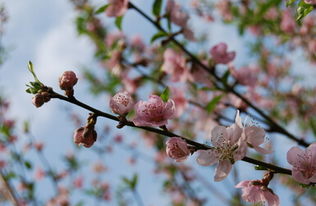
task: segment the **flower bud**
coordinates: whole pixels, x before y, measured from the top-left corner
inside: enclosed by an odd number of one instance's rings
[[[176,137],[171,137],[166,143],[166,152],[169,157],[176,160],[177,162],[185,160],[190,154],[190,151],[188,147],[186,142],[180,138]]]
[[[113,112],[120,115],[123,115],[127,113],[133,108],[134,104],[132,97],[130,96],[128,92],[124,91],[125,92],[120,92],[113,96],[110,101],[110,107]]]
[[[74,85],[76,84],[78,80],[75,73],[72,71],[65,71],[59,79],[59,85],[62,90],[72,90]]]
[[[32,102],[34,106],[35,105],[37,108],[43,105],[44,103],[49,101],[50,100],[50,96],[48,92],[41,92],[37,94],[32,98]]]
[[[93,145],[97,138],[97,134],[93,127],[85,126],[86,127],[81,127],[75,131],[73,138],[75,143],[75,144],[82,145],[85,147],[89,148],[90,147]]]

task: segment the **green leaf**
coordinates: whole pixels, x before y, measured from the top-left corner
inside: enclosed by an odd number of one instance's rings
[[[157,33],[153,36],[152,37],[150,41],[152,43],[156,40],[163,37],[167,36],[168,34],[164,32],[161,31]]]
[[[27,169],[32,169],[32,165],[31,162],[27,161],[25,161],[24,164]]]
[[[135,173],[130,183],[130,186],[132,190],[135,190],[138,182],[138,175],[136,174]]]
[[[9,181],[10,180],[18,176],[13,172],[12,171],[8,173],[4,176],[5,180]]]
[[[115,24],[119,30],[122,30],[122,24],[123,16],[120,16],[115,19]]]
[[[228,83],[228,78],[230,74],[230,70],[227,70],[222,77],[223,82],[226,84]]]
[[[109,5],[110,4],[105,4],[105,5],[97,9],[97,10],[93,13],[97,15],[98,14],[102,13],[106,10]]]
[[[36,75],[34,71],[33,63],[30,61],[28,63],[28,70],[30,71],[34,78],[35,82],[37,82],[41,85],[43,85],[39,80]]]
[[[168,87],[166,87],[163,92],[162,92],[160,96],[163,101],[166,102],[168,101],[170,95],[170,91]]]
[[[307,4],[302,0],[299,4],[297,10],[297,16],[296,20],[299,21],[307,15],[312,11],[313,11],[313,7],[314,9],[313,5]]]
[[[163,1],[161,0],[155,0],[155,1],[152,8],[152,13],[157,17],[161,16],[160,15]]]
[[[215,97],[207,104],[206,109],[208,113],[210,113],[214,110],[216,106],[220,101],[223,96],[224,95],[220,95]]]
[[[286,5],[288,7],[294,4],[297,0],[287,0]]]

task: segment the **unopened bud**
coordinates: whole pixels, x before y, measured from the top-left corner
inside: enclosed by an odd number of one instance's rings
[[[75,73],[72,71],[65,71],[59,79],[59,85],[62,90],[72,90],[74,85],[76,84],[78,80]]]

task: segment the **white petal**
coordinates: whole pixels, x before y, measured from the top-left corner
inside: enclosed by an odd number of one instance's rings
[[[220,126],[215,126],[212,131],[211,134],[211,141],[213,145],[217,147],[221,147],[226,140],[227,138],[227,134],[226,127]]]
[[[210,149],[211,150],[199,150],[198,152],[197,163],[203,166],[208,166],[213,164],[217,162],[218,160],[218,155],[214,150]]]
[[[239,110],[238,109],[236,115],[235,119],[235,123],[241,128],[243,128],[242,121],[242,119],[241,119]]]
[[[217,167],[215,173],[216,171],[216,173],[214,177],[215,182],[216,181],[220,181],[226,178],[228,175],[232,167],[232,165],[230,161],[228,160],[224,160],[220,161]]]
[[[305,152],[301,149],[297,147],[292,147],[287,153],[287,160],[290,164],[294,166],[295,165],[298,163],[298,155],[302,155],[303,152]]]

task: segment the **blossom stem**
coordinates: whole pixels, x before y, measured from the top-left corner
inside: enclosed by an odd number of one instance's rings
[[[151,127],[140,126],[136,126],[133,122],[129,121],[126,121],[125,124],[126,126],[138,128],[142,129],[158,134],[169,137],[178,137],[184,140],[188,144],[194,146],[198,150],[206,150],[211,149],[213,148],[209,146],[204,144],[199,143],[184,137],[176,134],[170,131],[166,131],[164,130]],[[113,115],[103,112],[88,105],[80,101],[73,97],[71,98],[64,96],[53,91],[51,91],[51,98],[55,98],[66,101],[88,110],[92,112],[97,116],[99,116],[107,118],[115,121],[120,122],[120,118],[117,117]],[[280,167],[267,163],[247,157],[244,157],[242,160],[246,162],[265,167],[267,169],[271,170],[276,173],[281,173],[291,175],[291,170]]]

